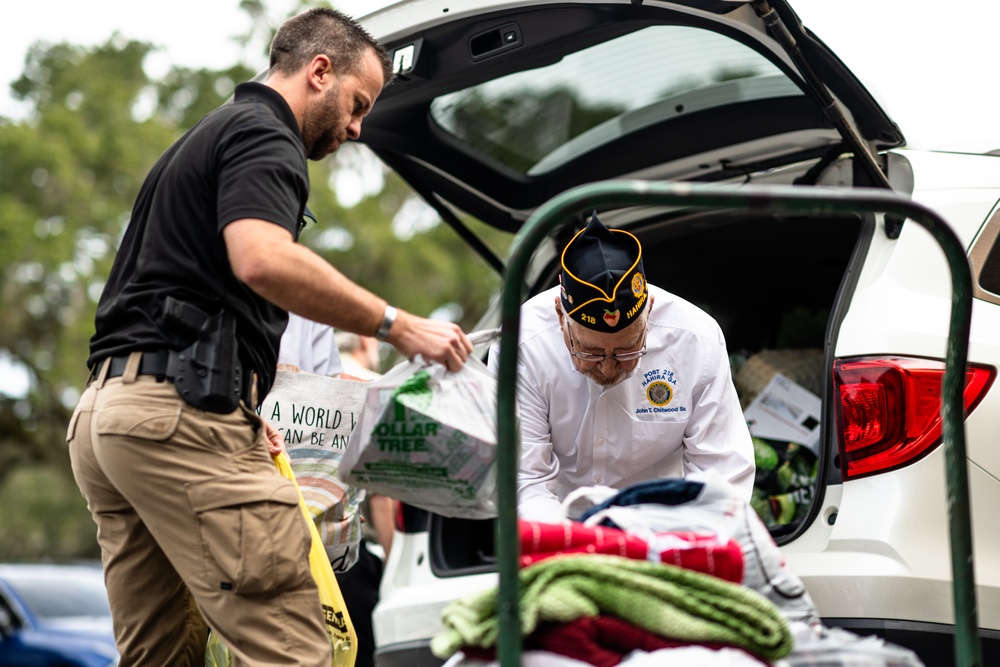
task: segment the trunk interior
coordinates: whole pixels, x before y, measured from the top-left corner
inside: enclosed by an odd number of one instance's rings
[[[874,227],[873,220],[856,217],[820,218],[727,211],[675,212],[651,212],[639,223],[626,226],[641,239],[647,280],[702,307],[719,321],[726,337],[734,381],[745,412],[778,372],[823,404],[813,423],[808,424],[818,436],[819,457],[801,442],[784,442],[770,438],[754,438],[758,464],[753,506],[780,545],[794,539],[815,517],[810,511],[826,484],[841,480],[836,464],[837,443],[831,425],[827,349],[837,329],[837,306],[841,292],[851,289],[852,261],[858,245]],[[489,571],[495,568],[494,522],[430,516],[430,565],[438,577],[457,576]],[[542,270],[538,291],[554,284],[557,267],[554,263]]]

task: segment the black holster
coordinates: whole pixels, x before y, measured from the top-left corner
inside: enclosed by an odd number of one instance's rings
[[[183,350],[170,350],[168,358],[167,369],[181,397],[193,407],[216,413],[231,413],[238,407],[242,391],[242,368],[239,360],[235,317],[224,308],[214,315],[206,313],[196,306],[168,297],[165,302],[164,319],[166,324],[196,335],[194,342]]]

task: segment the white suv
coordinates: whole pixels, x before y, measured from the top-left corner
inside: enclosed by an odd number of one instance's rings
[[[950,224],[968,250],[975,286],[965,403],[979,621],[985,664],[1000,664],[1000,535],[991,529],[992,509],[1000,504],[1000,390],[993,388],[1000,353],[1000,223],[1000,157],[908,151],[902,133],[834,54],[801,24],[787,3],[728,0],[616,1],[408,0],[361,19],[390,50],[399,73],[366,120],[362,140],[499,270],[503,264],[462,222],[471,217],[513,234],[539,205],[572,187],[609,178],[791,185],[802,188],[885,188],[929,206]],[[875,213],[822,218],[760,210],[736,211],[632,206],[599,208],[602,222],[631,230],[642,240],[647,280],[702,306],[718,320],[726,335],[737,386],[759,447],[755,505],[827,623],[915,649],[929,666],[951,661],[954,622],[944,456],[937,410],[952,292],[949,268],[938,243],[918,224]],[[496,583],[493,522],[450,519],[402,506],[374,620],[379,667],[438,665],[427,649],[444,606],[454,598]],[[555,252],[575,229],[563,229],[535,254],[528,287],[531,295],[552,285],[557,271]],[[800,417],[797,436],[760,420],[761,399],[780,395]],[[495,309],[484,324],[498,322]]]

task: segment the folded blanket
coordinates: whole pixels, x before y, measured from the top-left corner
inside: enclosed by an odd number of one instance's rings
[[[548,559],[519,571],[519,606],[522,635],[529,635],[543,622],[565,623],[581,617],[604,614],[620,618],[664,637],[700,644],[717,644],[742,648],[754,655],[769,660],[783,657],[791,650],[792,640],[787,623],[772,603],[753,591],[710,575],[669,565],[596,554],[583,556],[566,555]],[[500,630],[496,614],[497,588],[451,602],[442,613],[444,631],[432,639],[431,648],[436,657],[447,658],[464,646],[489,647],[495,645]]]
[[[642,535],[626,532],[613,527],[589,526],[579,523],[554,524],[519,520],[521,555],[520,565],[526,567],[558,554],[587,554],[600,553],[636,559],[667,563],[709,574],[737,583],[743,582],[743,547],[734,540],[720,541],[716,535],[677,531],[655,534],[648,530]]]

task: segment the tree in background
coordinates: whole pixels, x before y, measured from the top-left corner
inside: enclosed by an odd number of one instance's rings
[[[72,491],[65,437],[71,410],[87,377],[85,364],[97,301],[142,178],[158,155],[172,142],[187,121],[225,100],[235,82],[251,74],[241,66],[222,72],[175,69],[162,81],[150,81],[141,67],[151,45],[114,39],[89,50],[67,44],[35,45],[27,56],[23,75],[11,86],[16,97],[29,104],[30,114],[23,120],[0,119],[0,269],[0,358],[31,378],[26,396],[0,396],[0,497],[17,488],[19,513],[41,510],[47,498],[54,509],[50,516],[18,517],[17,531],[0,528],[0,553],[24,558],[97,554],[91,525],[88,540],[80,540],[78,532],[64,530],[65,516],[80,516],[90,522],[78,492],[67,494],[53,482],[58,478]],[[60,544],[71,534],[80,544]],[[23,528],[34,526],[29,540]]]

